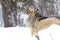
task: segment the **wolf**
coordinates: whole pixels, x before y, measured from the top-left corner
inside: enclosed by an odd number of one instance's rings
[[[28,19],[29,25],[31,28],[32,37],[36,32],[37,32],[44,29],[48,28],[50,25],[55,24],[60,25],[60,21],[59,17],[44,17],[35,11],[35,9],[30,7],[30,8],[27,9],[27,13],[29,17]]]

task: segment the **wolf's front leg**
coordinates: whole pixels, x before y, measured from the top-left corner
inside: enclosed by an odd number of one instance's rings
[[[36,29],[33,27],[31,27],[31,32],[32,36],[36,33]]]

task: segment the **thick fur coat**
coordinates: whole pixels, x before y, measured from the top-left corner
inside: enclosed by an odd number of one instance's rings
[[[36,13],[34,9],[32,8],[28,8],[27,12],[28,11],[29,18],[28,21],[30,25],[32,33],[33,36],[37,31],[39,31],[47,28],[52,24],[56,24],[60,25],[60,19],[56,17],[48,17],[50,18],[46,17],[42,17],[40,14]]]

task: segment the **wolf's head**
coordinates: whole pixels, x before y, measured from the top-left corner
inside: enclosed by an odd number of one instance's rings
[[[30,16],[34,16],[36,12],[35,13],[35,9],[31,7],[27,7],[26,9],[26,13]]]

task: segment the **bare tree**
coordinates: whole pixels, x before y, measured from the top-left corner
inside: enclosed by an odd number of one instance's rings
[[[2,9],[4,22],[4,26],[7,27],[12,27],[13,25],[13,20],[14,20],[16,26],[16,18],[17,20],[16,16],[17,14],[15,7],[16,9],[16,1],[13,2],[13,0],[2,0],[1,4],[2,2]],[[13,14],[13,18],[14,18],[12,21],[12,16]],[[12,5],[13,5],[13,6],[12,7]],[[14,7],[14,8],[13,9],[13,7]]]
[[[2,0],[2,8],[4,21],[4,25],[5,27],[9,27],[13,25],[12,24],[10,21],[11,21],[11,0]]]

